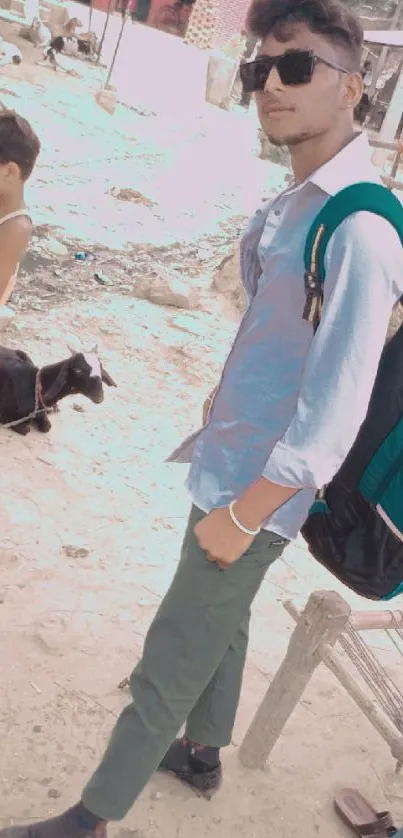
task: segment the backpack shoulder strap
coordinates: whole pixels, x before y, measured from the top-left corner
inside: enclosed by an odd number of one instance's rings
[[[368,182],[361,182],[344,188],[334,196],[330,197],[311,225],[306,241],[304,254],[306,302],[302,318],[313,324],[314,332],[318,327],[321,315],[323,300],[323,284],[325,280],[325,258],[326,248],[331,237],[340,224],[348,217],[353,214],[362,211],[371,212],[384,218],[392,224],[398,234],[403,246],[403,206],[395,195],[385,187],[379,184]]]

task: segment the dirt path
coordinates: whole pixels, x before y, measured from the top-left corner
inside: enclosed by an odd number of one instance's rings
[[[119,385],[100,407],[78,398],[64,402],[48,437],[32,432],[26,439],[3,431],[0,483],[2,540],[0,570],[0,653],[2,668],[0,781],[2,790],[1,821],[49,815],[74,801],[104,745],[109,728],[129,697],[116,686],[139,658],[145,631],[174,571],[188,509],[183,467],[163,465],[163,459],[178,440],[198,423],[201,400],[214,381],[235,325],[224,320],[219,304],[212,302],[210,313],[185,314],[111,296],[96,307],[84,303],[39,314],[19,316],[9,338],[10,345],[25,345],[39,363],[65,355],[65,340],[98,341],[105,364]],[[198,800],[167,778],[155,778],[124,826],[114,828],[119,836],[193,835],[197,838],[234,834],[247,838],[287,838],[291,835],[334,837],[344,834],[331,813],[331,793],[345,781],[363,786],[381,806],[386,795],[399,814],[402,781],[393,777],[393,765],[385,747],[326,672],[320,671],[282,737],[267,775],[242,770],[232,749],[225,755],[226,783],[221,794],[210,805]],[[289,595],[302,602],[312,588],[330,584],[324,572],[315,568],[298,545],[291,548],[263,587],[254,612],[249,665],[233,744],[238,744],[255,708],[283,654],[292,625],[279,603]]]

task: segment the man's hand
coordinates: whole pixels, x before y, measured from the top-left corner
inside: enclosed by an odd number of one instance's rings
[[[200,546],[207,554],[209,561],[217,563],[221,569],[226,569],[241,558],[254,541],[255,537],[245,534],[233,523],[228,508],[220,508],[212,511],[195,526],[195,534]],[[253,484],[238,498],[234,507],[234,513],[243,526],[253,531],[258,530],[272,513],[298,492],[297,488],[279,486],[262,477]]]
[[[208,561],[217,563],[222,570],[226,569],[241,558],[251,545],[255,538],[245,534],[234,525],[231,519],[228,508],[214,509],[195,526],[195,533],[200,546],[207,554]]]

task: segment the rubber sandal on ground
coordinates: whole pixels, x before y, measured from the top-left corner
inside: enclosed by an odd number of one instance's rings
[[[393,824],[391,816],[389,812],[377,812],[369,802],[358,791],[347,788],[340,791],[336,797],[334,803],[336,811],[343,822],[352,830],[355,835],[362,836],[362,838],[388,838],[395,835],[397,830]]]

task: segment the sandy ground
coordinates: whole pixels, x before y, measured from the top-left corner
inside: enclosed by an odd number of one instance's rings
[[[129,697],[116,687],[140,657],[144,634],[175,569],[189,505],[183,486],[184,468],[164,465],[164,458],[185,434],[198,425],[202,400],[214,383],[237,324],[222,303],[207,293],[211,272],[233,240],[244,216],[267,192],[280,186],[284,172],[254,159],[245,145],[227,153],[234,122],[209,110],[174,125],[120,108],[113,121],[94,105],[89,80],[56,79],[45,70],[26,65],[3,75],[1,97],[31,118],[44,140],[44,152],[28,194],[39,226],[13,301],[17,314],[6,339],[9,345],[26,348],[39,364],[65,356],[67,341],[89,346],[98,341],[104,363],[118,384],[100,407],[75,398],[64,403],[48,437],[33,433],[25,439],[3,431],[1,468],[0,651],[2,682],[0,693],[0,822],[5,823],[54,814],[76,801],[105,744],[112,725]],[[110,830],[120,838],[232,836],[243,838],[342,838],[346,833],[332,813],[332,795],[340,787],[350,783],[363,789],[380,809],[390,805],[400,823],[403,819],[403,780],[397,776],[387,748],[330,674],[320,668],[272,754],[267,774],[241,768],[236,749],[286,649],[293,624],[281,605],[289,597],[301,606],[315,588],[341,589],[297,544],[291,546],[263,585],[254,609],[248,665],[233,745],[224,755],[225,785],[211,804],[198,799],[169,778],[154,778],[125,823]],[[202,289],[202,309],[194,313],[156,307],[130,296],[138,273],[168,260]],[[395,647],[380,634],[369,639],[395,678],[401,680],[401,659]],[[111,283],[101,287],[93,279],[92,268],[75,263],[74,251],[90,246]],[[136,189],[145,199],[121,203],[111,193],[112,187]],[[68,248],[62,257],[50,253],[46,240],[49,233]],[[346,593],[353,606],[364,606]]]

